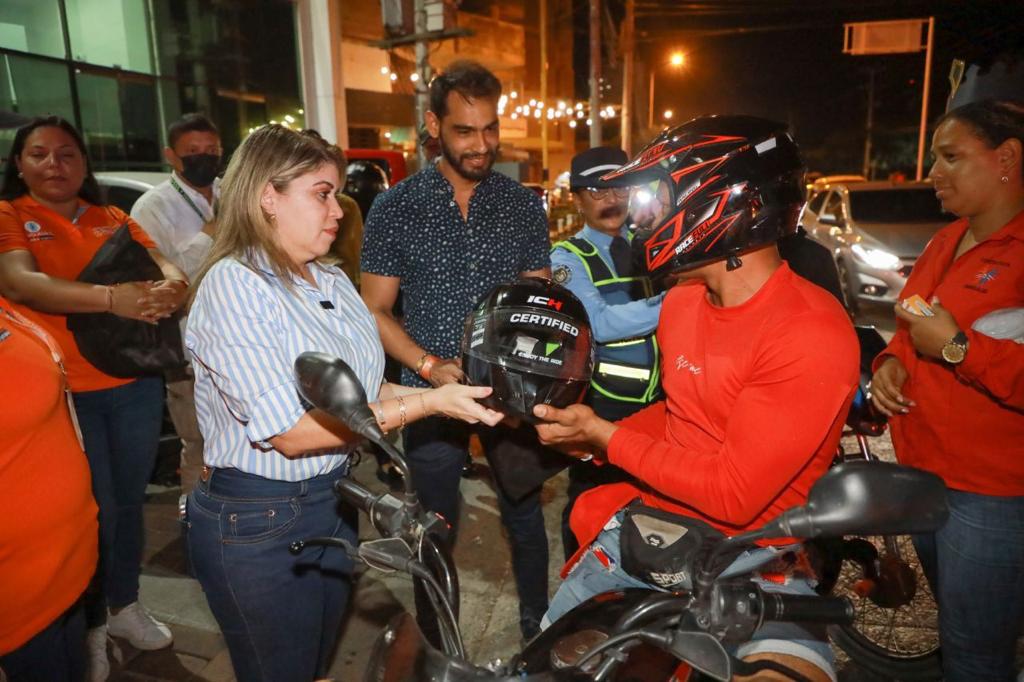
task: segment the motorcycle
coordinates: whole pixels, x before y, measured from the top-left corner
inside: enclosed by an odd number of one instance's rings
[[[733,647],[748,640],[760,625],[771,620],[840,624],[852,624],[855,614],[849,598],[826,595],[789,595],[764,590],[748,575],[722,577],[726,566],[761,539],[776,537],[808,539],[932,532],[942,526],[948,514],[944,483],[933,474],[883,462],[854,461],[834,466],[810,489],[807,504],[790,509],[761,528],[721,540],[696,567],[692,590],[673,593],[631,590],[602,594],[576,607],[527,644],[524,650],[510,660],[482,667],[467,660],[458,625],[458,580],[452,561],[434,535],[445,527],[442,519],[423,509],[410,483],[406,461],[383,437],[357,378],[343,361],[318,353],[304,353],[294,363],[300,392],[308,402],[340,419],[350,430],[381,446],[405,475],[406,489],[399,495],[373,493],[347,478],[335,485],[342,499],[364,512],[383,538],[354,545],[341,538],[319,537],[293,543],[294,554],[313,544],[340,547],[355,559],[382,570],[398,570],[424,582],[438,616],[443,652],[427,644],[410,614],[399,614],[380,634],[363,679],[376,682],[463,682],[489,680],[523,680],[535,682],[696,679],[725,680],[770,669],[800,681],[807,679],[795,671],[771,661],[744,662],[729,654]]]
[[[809,543],[809,551],[819,579],[818,593],[847,596],[856,605],[857,617],[853,623],[832,625],[828,628],[830,639],[860,666],[887,679],[926,681],[942,679],[937,628],[937,607],[909,536],[859,534],[853,537],[822,539]],[[856,330],[861,348],[860,388],[848,415],[844,436],[855,436],[857,448],[850,451],[839,448],[834,463],[882,461],[871,451],[869,439],[883,435],[887,427],[886,417],[873,408],[868,397],[872,361],[887,345],[874,327],[858,326]]]

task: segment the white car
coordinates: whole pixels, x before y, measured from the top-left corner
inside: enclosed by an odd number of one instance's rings
[[[107,202],[130,214],[132,206],[141,195],[167,179],[170,174],[166,172],[136,171],[95,172],[96,178],[106,197]]]

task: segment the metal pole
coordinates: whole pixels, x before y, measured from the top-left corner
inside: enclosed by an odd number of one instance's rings
[[[425,114],[429,107],[428,96],[428,87],[430,75],[428,60],[428,47],[426,39],[418,38],[415,44],[416,71],[419,77],[415,84],[416,124],[417,131],[425,120]],[[427,30],[427,17],[425,0],[415,0],[414,11],[414,26],[416,34],[422,36]],[[427,163],[426,153],[423,145],[417,145],[417,154],[420,168],[425,168]]]
[[[548,106],[548,76],[547,31],[547,0],[540,0],[540,46],[541,50],[540,99],[544,104]],[[549,144],[547,111],[543,111],[541,118],[542,173],[542,182],[547,182],[549,177]]]
[[[934,17],[929,17],[923,89],[922,105],[919,134],[916,180],[920,182],[923,178],[923,172],[926,138],[928,103],[930,88],[930,75],[932,58],[934,27]]]
[[[600,78],[601,74],[600,13],[600,0],[589,0],[589,36],[590,58],[590,96],[589,100],[591,121],[589,139],[591,148],[601,146],[602,138],[602,132],[600,112]]]
[[[655,72],[654,65],[652,60],[649,66],[649,88],[648,117],[648,128],[653,130],[654,124],[654,101],[655,79]]]
[[[875,69],[869,68],[869,75],[867,111],[865,134],[864,156],[862,170],[862,174],[865,178],[870,179],[873,126],[873,117],[875,86]]]
[[[626,0],[625,15],[622,32],[624,49],[621,115],[621,146],[626,152],[628,156],[632,156],[633,81],[634,81],[635,57],[634,25],[635,21],[635,0]]]

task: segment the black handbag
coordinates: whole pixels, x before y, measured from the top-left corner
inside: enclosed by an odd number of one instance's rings
[[[706,554],[726,536],[702,520],[647,506],[636,501],[626,507],[620,533],[620,552],[622,569],[634,578],[670,591],[691,589],[695,570]]]
[[[79,351],[86,360],[103,372],[119,378],[134,378],[150,375],[161,375],[167,371],[180,370],[186,364],[180,329],[181,311],[153,325],[142,321],[124,318],[110,313],[71,313],[67,315],[67,327],[72,333]],[[128,224],[123,224],[100,248],[78,277],[77,281],[95,284],[110,285],[134,281],[155,281],[165,279],[163,274],[144,246],[132,239]]]

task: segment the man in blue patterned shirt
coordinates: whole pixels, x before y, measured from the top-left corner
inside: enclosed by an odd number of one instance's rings
[[[442,158],[378,196],[366,219],[362,257],[362,297],[376,317],[385,351],[403,364],[402,384],[413,386],[441,385],[463,379],[459,356],[464,319],[479,298],[496,285],[523,275],[550,275],[548,224],[541,200],[520,184],[492,170],[499,146],[498,102],[502,85],[492,73],[475,62],[457,61],[431,82],[426,124],[429,135],[439,141]],[[471,431],[463,425],[439,419],[427,419],[409,426],[404,436],[413,482],[425,506],[445,517],[454,529],[458,518],[459,486]],[[515,502],[497,485],[499,507],[511,541],[514,573],[520,600],[520,627],[525,638],[535,634],[547,606],[547,540],[537,491]],[[417,585],[417,609],[420,626],[431,641],[438,643],[436,620],[421,588]],[[486,449],[491,453],[515,433],[505,427],[479,432]],[[404,320],[398,322],[391,313],[401,292]]]

